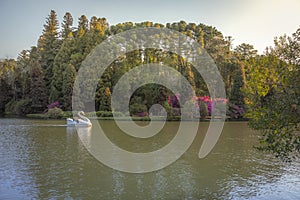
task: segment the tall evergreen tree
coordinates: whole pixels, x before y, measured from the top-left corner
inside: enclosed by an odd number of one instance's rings
[[[50,91],[51,85],[51,81],[53,74],[53,66],[54,60],[56,55],[59,50],[60,45],[58,28],[59,24],[57,18],[56,12],[52,9],[49,15],[46,20],[46,24],[44,25],[44,29],[42,34],[38,42],[38,48],[41,56],[40,61],[41,66],[44,72],[45,78],[45,80],[47,91],[48,96]]]
[[[77,20],[79,20],[78,23],[77,37],[79,38],[83,36],[88,30],[89,26],[88,28],[89,23],[88,25],[88,20],[86,16],[84,15],[83,15]]]
[[[72,38],[73,38],[73,31],[72,33],[73,29],[72,30],[73,22],[73,18],[71,14],[72,13],[67,12],[64,16],[62,26],[62,30],[61,34],[63,39]]]
[[[31,83],[30,93],[31,99],[31,105],[32,111],[30,112],[37,113],[42,112],[45,110],[47,103],[46,86],[45,84],[43,71],[38,61],[32,61],[31,64],[31,69],[30,73]]]
[[[50,92],[49,97],[50,102],[52,102],[57,101],[62,102],[64,97],[64,94],[62,90],[63,81],[63,74],[66,69],[70,63],[73,47],[73,41],[68,39],[66,39],[61,46],[61,47],[55,58],[53,66],[53,76],[52,76]]]

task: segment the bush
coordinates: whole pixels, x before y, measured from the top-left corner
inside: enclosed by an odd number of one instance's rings
[[[139,104],[135,103],[131,105],[130,106],[130,114],[133,115],[137,115],[139,113],[143,113],[148,111],[147,106],[143,104]]]
[[[9,113],[14,114],[14,110],[16,102],[13,100],[9,101],[5,106],[5,113]]]
[[[29,118],[40,119],[47,119],[48,118],[47,115],[43,114],[28,114],[25,116]]]
[[[72,111],[64,111],[64,118],[72,118],[73,114],[72,115]]]
[[[97,111],[96,113],[97,117],[113,117],[113,115],[111,111]]]
[[[245,109],[244,111],[243,107],[235,105],[230,103],[228,106],[228,113],[231,119],[238,119],[243,118],[243,116],[245,112]]]
[[[125,115],[121,112],[113,112],[113,115],[116,117],[123,117]]]
[[[202,119],[204,119],[209,115],[208,108],[207,104],[201,101],[198,102],[200,117]]]
[[[193,101],[186,101],[182,109],[183,109],[182,116],[183,114],[184,119],[192,119],[194,116],[196,107],[198,109],[195,105]]]
[[[19,101],[13,101],[13,100],[6,104],[5,108],[5,112],[7,113],[11,113],[17,115],[22,115],[22,116],[27,114],[31,112],[31,100],[29,99],[23,99]]]
[[[55,107],[47,110],[49,111],[46,113],[46,115],[47,117],[53,119],[59,119],[64,117],[64,112],[59,108]]]
[[[167,116],[167,120],[170,121],[181,121],[181,116]]]
[[[114,117],[115,114],[115,117],[122,117],[125,115],[121,112],[117,112],[105,111],[97,111],[96,113],[97,117]]]
[[[137,115],[135,116],[140,117],[144,117],[148,116],[148,112],[140,112],[135,114]]]
[[[169,116],[181,116],[181,112],[180,108],[170,108],[168,115]]]

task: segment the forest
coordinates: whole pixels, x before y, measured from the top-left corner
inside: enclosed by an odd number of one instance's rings
[[[72,111],[72,92],[75,79],[82,62],[97,45],[111,36],[132,29],[142,27],[168,28],[184,34],[196,41],[207,51],[217,66],[224,81],[226,93],[227,114],[230,120],[248,119],[251,127],[262,132],[261,141],[262,145],[258,148],[273,152],[279,157],[289,160],[300,153],[300,136],[299,132],[300,110],[300,28],[290,36],[285,35],[274,38],[274,46],[266,48],[264,54],[259,55],[252,45],[243,43],[234,48],[232,47],[233,37],[225,36],[214,27],[203,24],[188,23],[184,21],[162,24],[148,21],[139,23],[129,22],[120,23],[115,25],[109,25],[107,19],[94,16],[89,20],[84,14],[78,19],[77,26],[74,26],[74,20],[71,13],[66,12],[60,25],[55,11],[52,9],[45,22],[42,34],[38,40],[37,45],[21,52],[16,59],[5,59],[0,61],[0,114],[10,114],[22,116],[37,113],[46,113],[54,109],[62,111]],[[130,52],[114,61],[99,81],[94,99],[96,110],[103,115],[111,112],[110,101],[114,86],[123,74],[136,66],[143,64],[160,62],[172,67],[184,75],[196,91],[197,103],[200,112],[209,117],[211,110],[211,102],[207,87],[201,76],[195,70],[185,59],[169,52],[165,52],[158,49],[143,49]],[[130,110],[132,115],[147,116],[149,108],[154,104],[162,104],[168,111],[168,115],[178,115],[180,111],[176,95],[166,88],[160,85],[151,84],[139,88],[130,99]]]

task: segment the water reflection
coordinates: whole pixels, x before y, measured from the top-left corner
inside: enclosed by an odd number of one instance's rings
[[[246,123],[227,123],[220,139],[215,148],[209,156],[200,160],[197,155],[208,124],[202,123],[195,141],[185,154],[173,164],[159,171],[143,174],[130,174],[116,171],[104,165],[91,156],[84,146],[78,136],[80,134],[84,135],[90,141],[95,139],[91,128],[81,127],[77,132],[75,128],[56,126],[17,126],[12,124],[42,124],[61,125],[63,121],[45,121],[6,119],[0,119],[0,199],[131,199],[230,199],[241,198],[266,199],[284,197],[288,199],[299,199],[300,175],[299,176],[300,163],[296,162],[291,165],[285,165],[272,158],[261,153],[251,147],[257,142],[257,134],[247,129]],[[141,140],[127,140],[112,123],[108,121],[103,124],[106,128],[111,130],[109,136],[116,143],[123,147],[137,151],[150,151],[165,144],[172,139],[174,123],[166,123],[167,128],[164,133],[147,142],[138,142]],[[118,157],[113,154],[109,154],[114,161],[118,163]]]

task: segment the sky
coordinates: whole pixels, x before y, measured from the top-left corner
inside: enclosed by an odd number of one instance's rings
[[[79,17],[84,14],[90,19],[92,16],[105,17],[111,25],[128,21],[135,22],[150,21],[164,24],[183,20],[188,23],[192,22],[197,24],[202,23],[215,27],[222,32],[224,36],[232,36],[233,40],[233,47],[242,43],[247,43],[252,45],[262,54],[267,46],[272,46],[274,37],[285,34],[290,35],[300,28],[300,0],[183,0],[93,0],[5,0],[0,0],[0,59],[9,58],[16,58],[19,53],[24,49],[29,49],[37,44],[37,41],[42,32],[46,19],[52,9],[56,11],[58,18],[61,24],[65,12],[70,12],[74,19],[74,26],[77,26],[77,22]]]

